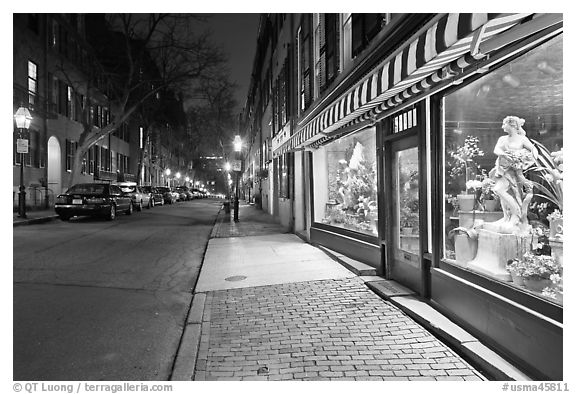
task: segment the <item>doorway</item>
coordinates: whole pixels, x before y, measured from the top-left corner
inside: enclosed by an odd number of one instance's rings
[[[423,278],[422,239],[424,232],[421,217],[425,217],[423,199],[425,195],[421,189],[425,186],[425,179],[421,161],[419,138],[424,124],[421,105],[406,110],[389,118],[385,125],[388,129],[383,138],[384,150],[384,181],[386,193],[386,203],[385,212],[387,225],[385,230],[386,256],[386,276],[420,293],[424,288]]]
[[[57,138],[53,136],[48,139],[48,153],[47,172],[47,176],[48,188],[52,195],[52,196],[56,196],[62,192],[62,162],[61,149]]]

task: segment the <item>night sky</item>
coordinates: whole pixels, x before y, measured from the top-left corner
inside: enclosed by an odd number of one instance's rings
[[[245,103],[250,82],[250,78],[256,47],[259,17],[260,14],[253,13],[253,14],[242,13],[228,14],[223,13],[219,14],[214,14],[209,23],[209,28],[212,33],[214,42],[222,48],[225,53],[229,56],[229,66],[231,74],[231,80],[235,82],[238,86],[236,97],[238,104],[238,111],[241,111]]]

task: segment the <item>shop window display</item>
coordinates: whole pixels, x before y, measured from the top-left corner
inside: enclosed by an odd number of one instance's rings
[[[449,262],[557,303],[562,303],[563,289],[563,262],[562,258],[563,234],[563,95],[562,36],[558,36],[445,97],[444,114],[444,190],[446,202],[444,214],[445,234],[444,259]]]
[[[320,149],[324,151],[317,156],[323,158],[315,161],[315,193],[316,207],[315,211],[316,221],[326,224],[370,235],[377,235],[378,224],[376,150],[375,130],[372,128],[355,134],[341,138]]]

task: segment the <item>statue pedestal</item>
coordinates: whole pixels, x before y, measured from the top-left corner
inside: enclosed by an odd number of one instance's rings
[[[475,258],[467,264],[467,268],[478,272],[502,281],[511,281],[512,279],[506,268],[508,260],[516,258],[521,258],[524,253],[530,250],[530,237],[520,236],[509,234],[503,234],[483,229],[478,230],[478,251]]]
[[[479,221],[486,222],[495,222],[503,217],[503,212],[499,211],[469,211],[459,210],[459,226],[468,228],[472,228],[475,223],[473,223]]]

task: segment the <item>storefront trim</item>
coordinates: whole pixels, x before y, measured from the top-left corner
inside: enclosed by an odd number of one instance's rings
[[[563,325],[536,312],[482,287],[440,269],[431,269],[431,301],[433,306],[489,346],[525,370],[527,374],[538,380],[563,380]]]
[[[360,261],[373,267],[379,269],[381,268],[381,252],[378,238],[359,233],[354,232],[332,226],[329,226],[318,223],[314,223],[310,230],[310,242],[313,244],[318,244],[336,251],[356,260]]]
[[[320,133],[327,134],[348,123],[425,78],[439,69],[470,51],[474,31],[480,28],[484,28],[481,40],[486,40],[516,25],[530,14],[508,14],[502,15],[473,13],[475,14],[447,14],[425,32],[415,37],[388,57],[367,76],[360,81],[331,105],[302,127],[277,149],[278,155],[314,141]]]

